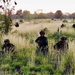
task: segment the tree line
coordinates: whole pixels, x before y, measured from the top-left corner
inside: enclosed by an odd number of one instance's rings
[[[19,19],[17,18],[22,19],[64,19],[62,18],[69,19],[74,19],[75,17],[75,12],[71,14],[70,13],[64,14],[61,10],[57,10],[54,14],[53,12],[45,13],[42,12],[38,13],[40,11],[38,9],[38,12],[36,10],[33,14],[29,13],[31,12],[27,10],[21,11],[23,10],[17,10],[16,14],[13,14],[13,18]]]
[[[27,10],[22,11],[21,9],[19,10],[17,10],[15,14],[11,14],[12,19],[23,19],[27,20],[36,19],[75,19],[75,12],[71,14],[70,13],[64,14],[61,10],[57,10],[55,13],[51,12],[47,13],[43,13],[43,12],[37,13],[37,12],[36,10],[33,14],[29,13],[31,12]],[[0,14],[0,20],[2,20],[3,18],[1,17],[5,15]],[[39,12],[39,9],[38,11]]]

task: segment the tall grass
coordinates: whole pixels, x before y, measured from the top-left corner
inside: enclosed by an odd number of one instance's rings
[[[56,41],[55,42],[56,38],[53,35],[57,32],[58,26],[59,28],[62,22],[61,21],[57,21],[55,22],[42,24],[28,25],[21,25],[20,28],[15,28],[15,26],[12,32],[7,35],[2,35],[1,41],[1,45],[3,44],[3,40],[7,38],[9,38],[11,42],[12,43],[16,46],[14,54],[12,54],[4,56],[1,58],[0,59],[1,63],[0,61],[0,64],[1,69],[5,74],[2,75],[19,75],[17,71],[16,70],[16,66],[20,66],[21,68],[21,75],[75,75],[75,53],[74,49],[75,49],[74,43],[75,45],[75,40],[70,41],[75,37],[74,33],[75,34],[74,30],[71,27],[70,29],[71,25],[72,24],[67,23],[67,27],[60,30],[62,30],[62,35],[66,35],[68,38],[69,48],[68,53],[64,54],[66,53],[59,54],[61,53],[53,49],[53,45],[54,45]],[[44,56],[41,54],[37,56],[35,53],[36,52],[36,48],[37,44],[35,43],[35,39],[40,35],[38,34],[41,29],[43,29],[46,28],[49,30],[46,32],[46,36],[48,37],[49,48],[49,52],[47,56]],[[17,30],[17,32],[13,32],[16,30]]]

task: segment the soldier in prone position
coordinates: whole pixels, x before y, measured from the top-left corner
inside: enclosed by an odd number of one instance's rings
[[[42,32],[41,30],[39,34],[41,35],[34,41],[38,44],[38,49],[36,51],[37,55],[40,51],[43,55],[47,55],[48,51],[48,41],[46,36],[45,38],[45,33],[42,29]]]

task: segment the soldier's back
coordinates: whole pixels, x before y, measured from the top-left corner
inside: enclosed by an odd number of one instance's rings
[[[62,42],[64,41],[60,41],[54,45],[54,48],[58,50],[64,51],[68,49],[68,43],[66,41]]]

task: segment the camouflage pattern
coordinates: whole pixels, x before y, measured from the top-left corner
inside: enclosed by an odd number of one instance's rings
[[[9,53],[12,52],[10,53],[14,52],[15,46],[13,44],[9,43],[8,44],[4,44],[2,47],[2,50],[5,54],[5,52]]]
[[[67,51],[69,47],[67,42],[65,41],[60,41],[54,45],[54,49],[56,49],[62,52]]]
[[[48,52],[48,44],[47,37],[43,36],[44,37],[41,36],[39,37],[34,41],[38,44],[38,47],[36,51],[37,54],[42,53],[44,55],[46,55]]]

